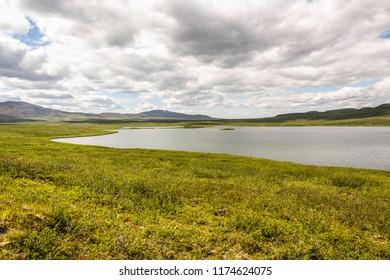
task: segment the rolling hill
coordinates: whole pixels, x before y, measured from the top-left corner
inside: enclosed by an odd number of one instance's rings
[[[348,108],[333,110],[329,110],[324,112],[312,111],[301,113],[297,113],[281,114],[274,117],[262,118],[248,119],[244,120],[248,122],[259,123],[284,123],[284,122],[300,120],[311,121],[323,120],[328,121],[336,121],[356,119],[362,119],[376,117],[390,117],[390,103],[386,104],[383,104],[376,107],[365,107],[360,109]]]
[[[151,110],[153,111],[149,111],[141,113],[138,115],[144,116],[148,118],[155,118],[174,119],[188,119],[190,118],[194,120],[203,120],[212,119],[212,118],[206,115],[198,115],[200,114],[193,115],[189,115],[181,113],[174,112],[163,110]]]
[[[27,119],[46,118],[64,118],[75,117],[88,116],[87,114],[77,113],[72,113],[43,107],[24,102],[7,101],[0,103],[0,114],[5,118],[13,118],[22,119],[29,118]]]
[[[7,101],[0,103],[0,121],[7,122],[23,121],[56,119],[61,120],[136,120],[158,120],[162,119],[183,120],[212,120],[213,118],[206,115],[193,115],[174,112],[163,110],[156,110],[148,111],[137,114],[104,113],[96,114],[89,114],[77,112],[67,112],[43,107],[24,102]]]
[[[229,120],[220,119],[216,119],[209,116],[196,114],[192,115],[164,110],[155,110],[134,114],[106,113],[94,114],[90,114],[78,112],[67,112],[43,107],[24,102],[7,101],[0,103],[0,122],[16,122],[46,120],[83,121],[99,122],[103,123],[116,122],[141,121],[175,121],[179,120],[200,121],[205,121],[209,120],[225,122]],[[288,122],[301,120],[306,121],[321,121],[334,122],[348,120],[361,120],[376,117],[383,117],[390,120],[390,103],[380,105],[376,107],[367,107],[359,109],[347,108],[327,111],[323,112],[313,111],[301,113],[297,113],[281,114],[274,117],[246,119],[236,119],[239,121],[247,123],[282,124]]]

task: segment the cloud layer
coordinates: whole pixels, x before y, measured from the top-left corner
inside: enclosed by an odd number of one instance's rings
[[[279,113],[352,107],[373,106],[389,102],[390,72],[390,40],[387,35],[390,29],[390,2],[385,0],[366,1],[362,0],[317,0],[313,1],[295,0],[249,0],[245,1],[203,0],[107,0],[101,1],[17,0],[0,3],[0,100],[21,100],[58,109],[94,112],[110,111],[127,112],[161,108],[185,112],[205,113],[219,117],[256,117],[274,115]],[[32,35],[32,31],[36,32],[33,44],[27,37]]]

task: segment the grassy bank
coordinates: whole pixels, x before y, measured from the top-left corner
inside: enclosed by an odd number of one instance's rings
[[[129,125],[123,124],[92,125],[88,124],[30,124],[0,125],[0,259],[390,259],[390,172],[341,168],[317,167],[234,156],[183,152],[128,149],[124,150],[50,142],[51,138],[100,134],[112,129]]]
[[[279,119],[277,118],[263,119],[233,120],[224,120],[220,122],[229,125],[240,125],[263,126],[390,126],[390,116],[386,116],[370,117],[364,118],[346,119],[338,120],[316,119]]]

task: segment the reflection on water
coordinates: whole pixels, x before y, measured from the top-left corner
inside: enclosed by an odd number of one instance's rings
[[[194,151],[199,152],[222,153],[272,159],[300,163],[318,165],[353,167],[390,170],[390,127],[236,127],[232,130],[222,130],[218,127],[210,128],[184,129],[177,128],[135,129],[119,130],[117,134],[89,137],[58,139],[54,141],[71,143],[103,146],[119,148],[137,148]]]

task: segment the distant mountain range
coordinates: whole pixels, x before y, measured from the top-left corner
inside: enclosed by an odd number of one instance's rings
[[[75,120],[100,119],[113,120],[117,119],[130,120],[156,120],[161,119],[184,120],[212,120],[215,118],[205,115],[198,115],[200,114],[193,115],[162,110],[156,110],[148,111],[137,114],[104,113],[96,114],[90,114],[75,112],[67,112],[43,107],[24,102],[6,101],[8,102],[0,102],[0,121],[7,122],[42,120],[54,119],[65,120]]]
[[[154,121],[171,120],[212,120],[216,121],[219,120],[206,115],[192,115],[162,110],[156,110],[148,111],[137,114],[103,113],[97,114],[92,114],[69,112],[62,111],[43,107],[24,102],[6,101],[8,102],[0,102],[0,122],[22,122],[27,121],[50,120],[54,119],[58,120],[73,121],[95,121],[100,122],[139,121],[156,120]],[[390,116],[390,103],[374,107],[367,107],[359,109],[347,108],[345,109],[331,110],[323,112],[313,111],[302,113],[281,114],[274,117],[264,118],[256,118],[243,120],[250,122],[273,123],[282,123],[287,121],[300,120],[335,120],[358,119],[382,116]]]

